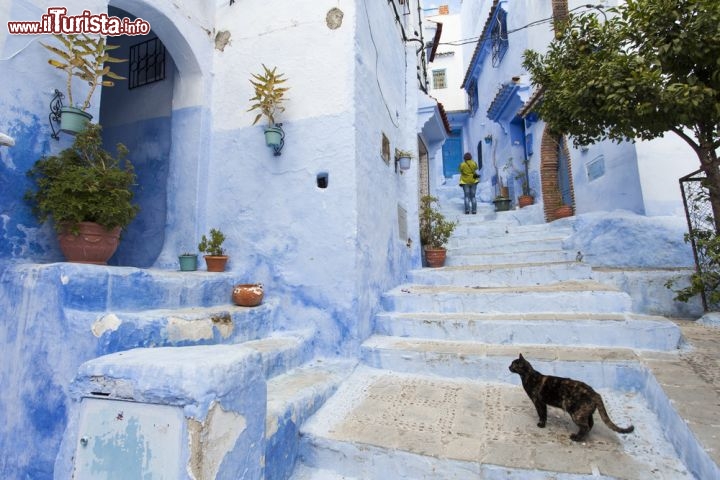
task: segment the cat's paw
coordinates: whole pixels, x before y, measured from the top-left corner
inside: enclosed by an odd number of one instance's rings
[[[571,434],[570,437],[570,439],[576,442],[581,442],[583,439],[583,437],[582,437],[577,434]]]
[[[541,422],[538,422],[537,426],[540,428],[545,428],[546,424],[547,423],[543,421],[539,421]]]

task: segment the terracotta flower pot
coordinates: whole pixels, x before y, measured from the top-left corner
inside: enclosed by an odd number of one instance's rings
[[[59,245],[62,252],[68,262],[96,264],[105,265],[115,252],[118,246],[119,242],[121,228],[117,227],[108,231],[102,226],[93,222],[80,222],[78,225],[79,234],[75,235],[68,229],[64,229],[58,236]]]
[[[425,256],[427,265],[432,268],[436,268],[444,266],[446,258],[446,249],[441,249],[425,248]]]
[[[573,210],[571,206],[569,205],[562,205],[556,209],[555,212],[555,218],[558,219],[572,216],[573,214]]]
[[[534,197],[529,195],[520,195],[518,198],[518,204],[520,208],[522,208],[533,204],[534,202]]]
[[[229,257],[224,255],[220,256],[205,255],[204,258],[206,262],[207,270],[209,272],[221,272],[225,271],[225,267]]]
[[[241,284],[235,285],[232,294],[232,300],[236,305],[246,307],[253,307],[261,304],[264,294],[263,285],[259,283],[255,284]]]

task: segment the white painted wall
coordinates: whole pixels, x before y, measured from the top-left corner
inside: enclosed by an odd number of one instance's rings
[[[636,148],[643,195],[647,215],[675,215],[684,216],[685,214],[679,182],[679,178],[698,170],[700,165],[697,156],[690,146],[673,133],[668,133],[662,138],[655,139],[651,141],[640,141],[636,143]]]
[[[467,106],[466,94],[461,87],[464,73],[464,66],[463,50],[460,46],[444,45],[443,43],[462,41],[461,19],[459,12],[455,13],[430,16],[426,20],[442,23],[442,36],[433,62],[428,64],[429,88],[429,94],[440,102],[448,112],[466,110]],[[446,89],[433,89],[433,70],[442,70],[446,70]]]

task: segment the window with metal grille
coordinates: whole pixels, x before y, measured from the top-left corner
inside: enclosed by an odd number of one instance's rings
[[[499,65],[508,49],[509,45],[507,30],[507,14],[503,9],[499,9],[494,23],[491,30],[491,40],[492,64],[495,68]]]
[[[447,88],[446,75],[446,69],[438,69],[432,71],[433,83],[433,89],[443,89]]]
[[[128,81],[129,89],[131,89],[162,80],[165,78],[165,48],[161,41],[157,38],[153,38],[130,47],[129,70]]]

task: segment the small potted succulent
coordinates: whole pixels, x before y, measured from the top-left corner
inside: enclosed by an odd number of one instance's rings
[[[115,84],[112,80],[125,80],[125,78],[114,73],[106,63],[120,63],[128,60],[111,57],[108,52],[120,47],[116,45],[108,45],[104,36],[89,36],[85,34],[76,35],[53,35],[60,42],[59,46],[48,45],[41,42],[42,46],[60,58],[49,58],[48,63],[53,67],[64,71],[66,75],[66,92],[69,105],[63,106],[60,113],[61,131],[73,134],[83,130],[93,116],[86,111],[89,107],[91,99],[98,86],[111,87]],[[73,94],[72,78],[77,78],[90,87],[82,103],[76,103]]]
[[[225,240],[224,234],[218,229],[212,228],[209,233],[209,239],[204,233],[198,246],[198,250],[206,255],[204,255],[207,267],[207,271],[212,272],[224,272],[228,257],[222,247],[222,245]]]
[[[438,211],[434,205],[438,200],[437,197],[426,195],[421,198],[420,213],[420,239],[424,249],[426,262],[429,267],[443,267],[446,257],[446,245],[456,226],[457,222],[448,221],[443,214]]]
[[[286,110],[282,103],[286,100],[285,93],[290,88],[281,86],[287,80],[282,73],[277,73],[277,66],[270,69],[263,64],[263,73],[257,74],[252,74],[250,82],[254,89],[255,94],[250,100],[252,103],[248,111],[260,110],[253,122],[254,126],[264,115],[267,119],[267,126],[265,129],[266,144],[275,150],[275,155],[280,155],[280,151],[284,142],[284,133],[281,127],[276,121],[275,115]]]

